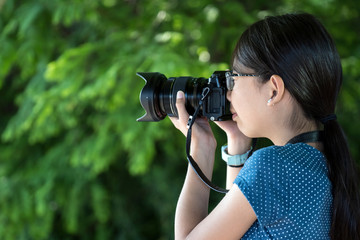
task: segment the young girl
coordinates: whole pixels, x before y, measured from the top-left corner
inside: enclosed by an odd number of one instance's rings
[[[342,72],[340,59],[332,39],[319,21],[310,14],[290,14],[282,16],[268,17],[250,26],[241,36],[234,51],[232,64],[233,70],[227,74],[227,97],[231,104],[232,121],[220,122],[216,123],[227,133],[228,145],[223,150],[224,159],[228,162],[227,173],[227,186],[230,190],[214,210],[208,215],[209,190],[189,166],[181,194],[178,201],[175,218],[175,239],[182,239],[347,239],[360,239],[360,201],[356,166],[350,155],[343,131],[336,119],[335,105],[342,81]],[[208,122],[204,119],[197,119],[192,129],[191,155],[210,180],[212,175],[216,142]],[[178,118],[170,118],[176,128],[186,135],[189,115],[186,111],[184,93],[180,91],[177,95]],[[255,151],[242,167],[242,163],[251,147],[251,138],[264,137],[270,139],[275,145]]]

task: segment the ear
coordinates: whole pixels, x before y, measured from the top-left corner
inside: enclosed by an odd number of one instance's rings
[[[269,88],[269,99],[267,103],[268,106],[271,106],[281,101],[284,95],[285,89],[284,83],[282,79],[279,75],[272,75],[270,78],[269,82],[268,80]]]

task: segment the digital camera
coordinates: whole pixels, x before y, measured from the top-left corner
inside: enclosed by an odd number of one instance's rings
[[[138,72],[137,75],[144,79],[146,83],[140,94],[140,102],[146,113],[141,117],[136,120],[139,121],[159,121],[165,118],[166,116],[177,117],[178,115],[176,107],[176,98],[177,92],[181,90],[185,93],[185,106],[189,114],[192,115],[200,102],[204,88],[208,88],[210,91],[207,97],[202,102],[200,108],[199,115],[213,121],[222,121],[231,119],[230,104],[226,97],[227,92],[225,71],[215,71],[210,78],[196,78],[188,76],[186,77],[174,77],[168,78],[164,75],[158,72]]]

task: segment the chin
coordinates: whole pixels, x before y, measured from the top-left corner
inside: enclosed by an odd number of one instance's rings
[[[237,122],[237,126],[240,131],[247,137],[252,138],[250,132],[247,130],[249,129],[247,129],[242,125]]]
[[[250,130],[250,129],[245,127],[242,125],[241,125],[238,123],[237,125],[239,129],[246,137],[251,138],[259,138],[264,136],[261,136],[255,132]]]

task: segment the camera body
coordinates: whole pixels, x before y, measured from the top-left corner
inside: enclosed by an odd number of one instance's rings
[[[226,94],[227,96],[227,89],[226,84],[225,71],[215,71],[208,80],[207,86],[210,90],[209,96],[204,100],[201,114],[205,117],[212,121],[219,121],[231,119],[230,107],[230,103],[227,99]]]
[[[208,95],[201,104],[199,115],[205,117],[212,121],[222,121],[231,119],[230,104],[226,97],[227,92],[225,71],[215,71],[210,78],[176,77],[167,78],[162,74],[157,72],[153,73],[138,72],[137,75],[143,78],[146,83],[140,94],[140,101],[142,106],[146,112],[145,115],[136,120],[139,121],[159,121],[165,118],[166,116],[177,117],[178,115],[176,107],[176,93],[181,90],[185,93],[185,106],[189,114],[192,115],[200,102],[204,88],[208,88],[210,91]]]

